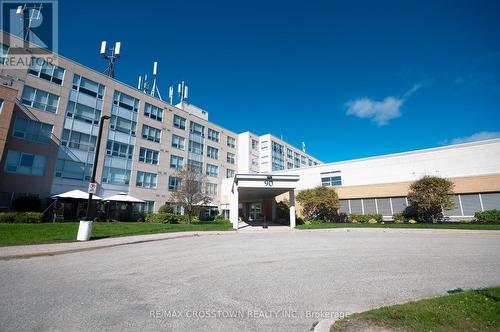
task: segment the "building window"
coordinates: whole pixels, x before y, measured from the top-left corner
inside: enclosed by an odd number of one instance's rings
[[[114,92],[113,103],[116,106],[133,112],[137,112],[139,107],[139,101],[138,99],[128,95],[119,91],[115,90]]]
[[[208,176],[217,177],[218,177],[218,166],[210,164],[206,164],[206,173]]]
[[[132,159],[134,146],[119,142],[111,140],[107,140],[106,150],[106,154],[109,155],[116,157],[128,159]]]
[[[157,151],[141,147],[140,149],[139,156],[139,161],[142,162],[150,164],[157,165],[159,161],[159,152]]]
[[[155,201],[145,201],[145,203],[143,204],[139,204],[139,211],[144,214],[149,214],[154,212]]]
[[[91,175],[92,165],[79,162],[72,161],[70,160],[58,159],[56,163],[56,169],[55,176],[63,178],[84,181],[90,181]]]
[[[190,133],[199,136],[204,137],[204,126],[193,121],[190,121]]]
[[[5,172],[36,176],[43,176],[44,174],[47,158],[46,156],[34,154],[26,153],[18,151],[12,150],[8,150],[7,156],[5,164]]]
[[[124,133],[133,136],[137,135],[136,134],[136,122],[134,121],[129,120],[119,116],[113,115],[112,114],[110,121],[110,129],[113,130]]]
[[[170,168],[180,170],[178,169],[182,169],[184,164],[184,158],[179,156],[173,155],[171,155],[170,162]]]
[[[216,196],[217,194],[217,184],[211,183],[207,183],[206,186],[206,193],[211,196]]]
[[[16,117],[13,131],[12,136],[17,138],[46,144],[50,143],[53,126],[45,123],[24,118]]]
[[[23,104],[36,109],[53,113],[56,113],[58,107],[59,101],[59,96],[37,89],[31,87],[25,84],[21,99]]]
[[[145,116],[150,118],[161,122],[163,118],[163,109],[156,106],[152,105],[148,103],[145,103],[144,114]]]
[[[139,171],[137,171],[136,184],[137,187],[140,187],[148,189],[155,189],[157,186],[157,174]]]
[[[301,163],[302,165],[306,165],[306,157],[302,155],[301,156]]]
[[[207,157],[218,160],[219,156],[219,150],[216,148],[209,146],[207,146]]]
[[[219,142],[219,132],[209,128],[208,131],[208,139],[209,139],[215,142]]]
[[[172,136],[172,147],[182,150],[186,149],[185,148],[185,138],[178,136],[174,134]]]
[[[226,169],[226,178],[233,178],[235,175],[235,170],[231,169]]]
[[[177,115],[174,115],[173,122],[173,126],[180,129],[185,130],[186,128],[186,119]]]
[[[287,158],[288,158],[292,159],[293,157],[293,151],[291,149],[287,148]]]
[[[161,129],[159,129],[143,124],[142,131],[142,138],[147,140],[155,142],[160,143],[161,133]]]
[[[227,145],[228,147],[235,148],[236,146],[236,139],[233,137],[227,136]]]
[[[44,60],[46,59],[33,57],[31,59],[30,66],[28,70],[28,73],[59,85],[62,85],[65,71],[63,68],[48,63]]]
[[[176,177],[172,176],[169,176],[168,186],[168,190],[171,191],[175,190],[181,183],[181,178]]]
[[[75,131],[71,131],[64,128],[61,140],[61,145],[71,148],[88,152],[89,151],[94,151],[95,146],[97,137],[95,136],[82,133]]]
[[[235,164],[235,154],[228,152],[227,153],[227,163],[231,164]]]
[[[81,76],[74,74],[73,78],[73,82],[72,89],[79,92],[98,99],[102,100],[104,93],[104,85],[98,83]]]
[[[253,150],[259,149],[258,148],[258,141],[253,139],[252,140],[251,145]]]
[[[341,186],[342,184],[340,173],[340,171],[332,171],[330,172],[325,172],[321,173],[321,176],[322,186]]]
[[[104,183],[120,185],[128,185],[130,180],[130,170],[125,170],[127,169],[109,167],[105,166],[103,170],[102,180],[103,182]]]
[[[196,142],[190,140],[189,143],[189,152],[192,152],[193,154],[202,155],[203,153],[203,144]]]
[[[293,163],[291,162],[287,162],[287,169],[293,169],[294,167]]]
[[[190,159],[188,159],[188,165],[189,169],[197,173],[202,173],[203,169],[202,167],[203,163],[202,162]]]

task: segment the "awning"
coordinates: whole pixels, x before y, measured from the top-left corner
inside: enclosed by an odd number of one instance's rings
[[[145,203],[145,201],[128,195],[127,193],[123,192],[103,199],[103,201],[125,202],[136,203]]]
[[[72,190],[67,192],[51,196],[53,198],[61,198],[80,199],[88,199],[89,194],[83,191],[79,190]],[[92,199],[95,200],[101,200],[102,198],[96,195],[93,195]]]

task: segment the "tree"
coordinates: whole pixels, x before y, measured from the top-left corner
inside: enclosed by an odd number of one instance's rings
[[[320,186],[313,189],[302,190],[297,196],[297,201],[301,204],[303,216],[307,219],[321,219],[329,222],[333,221],[340,206],[338,196],[334,189]]]
[[[180,182],[172,192],[171,197],[172,202],[182,206],[183,209],[188,218],[188,223],[191,223],[192,218],[198,210],[201,205],[205,205],[211,202],[212,198],[206,193],[207,183],[207,178],[198,167],[188,166],[178,171],[174,176],[178,178]]]
[[[453,193],[454,184],[450,181],[446,179],[434,176],[425,176],[410,185],[408,196],[408,200],[410,204],[410,208],[425,221],[435,223],[442,217],[442,210],[453,208],[454,204],[450,197]]]

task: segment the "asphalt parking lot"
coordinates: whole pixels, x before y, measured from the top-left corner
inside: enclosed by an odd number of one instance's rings
[[[0,261],[0,330],[131,331],[142,330],[209,331],[308,331],[315,321],[380,306],[443,294],[448,290],[458,288],[473,288],[500,285],[500,232],[483,232],[399,230],[344,230],[333,231],[293,231],[285,232],[229,233],[221,235],[205,235],[129,245],[61,255]]]

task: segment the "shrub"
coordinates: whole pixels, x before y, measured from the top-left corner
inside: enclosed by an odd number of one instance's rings
[[[147,215],[146,214],[145,221],[148,223],[155,223],[174,224],[182,223],[186,222],[187,218],[185,216],[172,213],[152,213]]]
[[[500,210],[486,210],[488,211],[480,212],[476,212],[474,216],[479,222],[500,222]]]
[[[411,224],[415,224],[418,222],[414,219],[411,219],[407,221],[409,222],[407,223]]]
[[[348,222],[348,215],[345,213],[339,213],[335,215],[334,216],[332,222],[337,223],[344,223]]]
[[[364,223],[368,223],[370,219],[373,219],[377,221],[378,222],[382,222],[383,220],[383,216],[380,214],[368,214],[364,215],[358,214],[350,214],[348,218],[349,223],[350,222],[355,222],[352,220],[356,220],[356,222]]]
[[[372,218],[368,220],[369,225],[370,224],[375,224],[379,222],[375,219],[373,218]]]
[[[404,223],[404,219],[394,219],[394,223],[399,224],[403,224]]]
[[[160,207],[158,211],[158,213],[173,213],[173,210],[170,204],[166,203],[161,206]]]
[[[3,213],[0,213],[0,223],[40,223],[43,221],[42,214],[43,213],[37,212],[7,212]]]
[[[22,212],[40,212],[41,210],[41,201],[38,197],[34,196],[22,196],[15,199],[12,205],[12,209],[13,211]]]
[[[302,205],[302,213],[306,219],[322,219],[331,222],[336,214],[340,206],[338,196],[334,189],[320,186],[315,188],[301,191],[297,196],[297,201]]]

